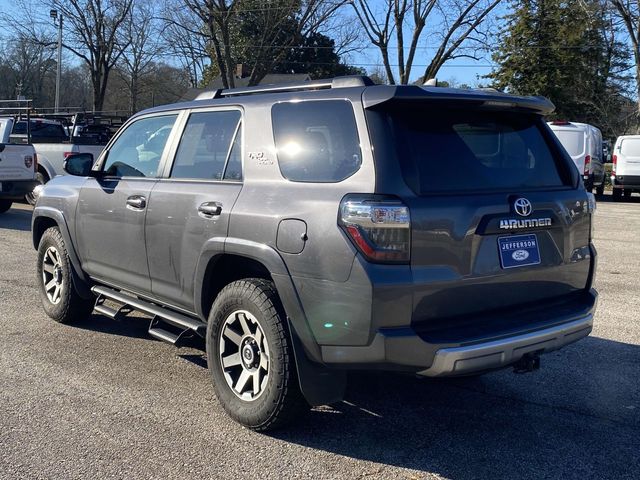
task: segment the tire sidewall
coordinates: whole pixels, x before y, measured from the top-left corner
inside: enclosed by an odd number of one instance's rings
[[[225,411],[236,421],[251,428],[258,428],[268,423],[275,414],[274,409],[281,402],[286,382],[286,377],[291,374],[285,361],[289,357],[285,354],[287,346],[280,341],[278,327],[268,313],[267,303],[274,306],[271,302],[266,302],[261,305],[257,305],[252,298],[241,294],[242,290],[232,288],[223,290],[214,303],[209,319],[207,331],[207,355],[210,373],[212,377],[216,394]],[[227,384],[219,358],[219,341],[222,328],[227,317],[236,310],[246,310],[254,316],[261,327],[268,345],[270,357],[269,376],[265,390],[258,398],[252,401],[246,401],[239,398]]]
[[[63,322],[70,308],[72,288],[72,279],[70,263],[63,240],[59,231],[57,228],[49,228],[44,233],[39,243],[37,259],[37,270],[39,290],[40,295],[44,309],[47,315],[56,321]],[[61,258],[63,281],[64,279],[60,300],[57,304],[53,304],[48,298],[46,292],[42,273],[43,271],[43,261],[45,253],[50,247],[54,247],[58,252]]]

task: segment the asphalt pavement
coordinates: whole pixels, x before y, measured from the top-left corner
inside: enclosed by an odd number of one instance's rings
[[[519,376],[507,370],[472,379],[427,380],[403,375],[372,373],[351,375],[346,400],[336,406],[315,409],[289,429],[268,435],[251,432],[229,419],[215,399],[201,351],[177,348],[148,338],[146,322],[139,318],[117,322],[96,314],[71,326],[57,324],[44,315],[36,288],[35,255],[30,236],[30,207],[21,204],[0,217],[0,474],[1,479],[157,478],[162,479],[230,478],[407,479],[437,478],[640,479],[640,196],[635,195],[630,203],[601,202],[598,206],[595,236],[600,257],[596,284],[600,294],[596,325],[591,337],[543,357],[540,371]]]

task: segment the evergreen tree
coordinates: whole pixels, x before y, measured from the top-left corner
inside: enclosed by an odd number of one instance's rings
[[[493,61],[499,65],[488,77],[493,80],[493,87],[522,95],[540,95],[550,98],[556,106],[555,117],[576,121],[581,121],[603,127],[607,134],[615,135],[615,118],[618,114],[627,79],[621,74],[626,68],[628,54],[615,37],[607,35],[607,16],[609,12],[606,2],[595,0],[526,0],[511,2],[512,13],[506,17],[505,27],[501,33],[501,46],[493,56]]]

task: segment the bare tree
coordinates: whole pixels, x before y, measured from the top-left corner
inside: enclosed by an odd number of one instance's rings
[[[623,22],[627,31],[633,54],[635,70],[637,103],[637,118],[640,118],[640,0],[611,0],[612,4],[615,8]]]
[[[133,0],[54,0],[53,5],[63,17],[65,30],[63,46],[86,64],[90,72],[93,91],[93,108],[100,111],[103,106],[109,75],[129,45],[126,40],[122,41],[122,29],[131,11]]]
[[[392,84],[396,83],[392,61],[392,52],[395,48],[399,83],[405,84],[409,82],[417,50],[425,45],[421,45],[421,40],[428,44],[427,40],[433,42],[434,53],[423,75],[423,79],[434,78],[445,62],[460,57],[477,58],[477,49],[483,47],[487,32],[482,28],[487,18],[501,0],[385,0],[379,10],[374,10],[367,0],[355,0],[351,3],[364,30],[371,43],[379,49],[388,81]]]
[[[160,52],[161,46],[153,4],[139,2],[132,5],[131,14],[127,16],[122,26],[121,45],[129,45],[122,55],[118,70],[123,74],[129,90],[129,106],[131,115],[138,110],[138,99],[142,80],[153,72],[154,62]]]
[[[332,18],[338,10],[348,0],[275,0],[267,3],[255,0],[182,0],[183,5],[187,7],[200,21],[196,27],[189,25],[180,25],[184,30],[192,34],[204,33],[212,61],[219,72],[225,88],[235,87],[236,65],[240,59],[249,69],[249,85],[255,85],[272,69],[303,36],[316,32]]]
[[[182,0],[171,0],[165,5],[162,17],[163,28],[161,35],[165,48],[189,74],[190,87],[195,88],[200,85],[206,66],[206,62],[209,57],[207,36],[200,19],[191,10],[183,8]]]

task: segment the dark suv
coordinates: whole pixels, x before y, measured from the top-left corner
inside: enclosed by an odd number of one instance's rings
[[[92,310],[114,318],[135,310],[150,315],[150,335],[181,346],[205,338],[209,367],[218,399],[232,418],[257,431],[273,428],[308,406],[335,402],[343,396],[347,369],[393,369],[432,377],[476,374],[511,365],[526,371],[537,367],[539,354],[560,348],[590,334],[596,301],[593,285],[596,255],[591,239],[593,197],[585,191],[578,172],[542,118],[554,108],[547,99],[509,96],[499,92],[375,85],[366,77],[346,77],[294,85],[225,90],[206,93],[194,102],[163,106],[137,114],[120,129],[95,164],[83,154],[69,156],[65,167],[70,176],[59,177],[46,184],[34,211],[32,228],[42,300],[47,314],[58,321],[84,320]]]

